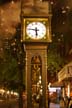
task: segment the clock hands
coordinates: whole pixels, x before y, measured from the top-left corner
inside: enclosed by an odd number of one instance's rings
[[[39,29],[38,30],[36,26],[35,29],[36,37],[37,37]]]
[[[44,37],[46,33],[46,28],[44,24],[40,22],[32,22],[28,24],[26,28],[27,36],[28,36],[33,39],[40,39]]]
[[[36,37],[37,37],[39,29],[38,30],[36,26],[34,29],[29,28],[29,30],[34,30],[36,35]]]

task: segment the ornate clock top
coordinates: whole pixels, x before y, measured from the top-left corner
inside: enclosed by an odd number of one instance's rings
[[[36,0],[24,0],[22,4],[22,11],[24,16],[38,16],[39,15],[44,16],[48,16],[50,12],[49,11],[49,2],[48,1]]]
[[[21,13],[22,19],[22,28],[23,26],[22,30],[23,28],[22,35],[24,37],[22,37],[25,42],[51,42],[51,36],[50,31],[51,33],[50,27],[51,29],[50,25],[51,27],[51,16],[49,8],[49,3],[48,1],[36,0],[22,0],[23,2],[21,6],[22,8],[22,15]]]

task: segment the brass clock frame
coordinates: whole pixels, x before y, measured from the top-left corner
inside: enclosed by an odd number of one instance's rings
[[[23,31],[22,29],[23,33],[22,32],[23,36],[22,34],[23,38],[22,36],[23,41],[28,41],[32,42],[33,40],[35,42],[40,41],[38,42],[42,41],[40,42],[47,41],[48,41],[49,33],[49,28],[48,24],[49,26],[48,22],[48,18],[23,18],[23,29],[22,27]],[[28,24],[32,23],[33,22],[39,22],[43,24],[44,26],[45,24],[46,30],[46,34],[43,38],[39,39],[33,39],[28,36],[26,32],[26,28]]]

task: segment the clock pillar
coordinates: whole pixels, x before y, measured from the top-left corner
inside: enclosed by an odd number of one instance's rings
[[[26,83],[27,99],[27,108],[47,108],[46,104],[47,98],[46,99],[47,85],[47,55],[48,43],[51,42],[51,15],[50,11],[51,13],[49,6],[49,2],[38,0],[24,0],[24,1],[22,0],[22,4],[21,8],[22,8],[21,12],[22,30],[22,40],[23,40],[26,52],[26,70],[25,68],[26,76]],[[38,28],[37,24],[43,25],[44,28],[45,26],[46,32],[42,32],[42,29]],[[29,27],[30,27],[31,24],[31,28],[26,28]],[[33,27],[32,25],[33,23]],[[27,31],[28,29],[28,33]]]
[[[36,44],[30,45],[32,44],[26,44],[26,74],[27,88],[27,105],[28,107],[26,108],[33,108],[34,107],[35,108],[35,106],[39,108],[46,108],[46,93],[47,87],[46,89],[47,77],[47,48],[48,46],[44,44]],[[37,98],[39,91],[38,94],[36,91],[35,93],[37,86],[37,84],[39,76],[37,77],[37,81],[34,86],[36,86],[35,91],[34,90],[32,94],[32,88],[33,90],[32,86],[33,88],[32,83],[32,74],[31,76],[32,72],[32,66],[31,68],[32,64],[32,58],[35,57],[40,57],[41,59],[41,71],[40,69],[41,73],[40,76],[41,74],[42,84],[42,93],[41,100],[37,100],[40,102],[38,103],[35,102],[35,104],[31,102],[33,102],[32,98],[33,99],[32,95],[36,94],[36,97],[34,98]],[[37,62],[33,65],[38,66],[37,63]]]

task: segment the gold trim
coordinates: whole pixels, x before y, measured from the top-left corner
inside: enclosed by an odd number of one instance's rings
[[[38,41],[43,41],[43,40],[47,42],[48,40],[48,43],[51,39],[51,37],[49,31],[51,31],[47,29],[50,29],[49,20],[48,18],[24,18],[23,16],[23,41],[27,41],[27,40],[32,42],[32,40],[35,41],[35,40]],[[43,22],[41,23],[45,24],[46,28],[46,33],[45,37],[44,37],[40,39],[36,39],[28,38],[27,34],[26,33],[26,28],[27,24],[29,24],[31,22],[37,22],[35,21],[39,22]]]

